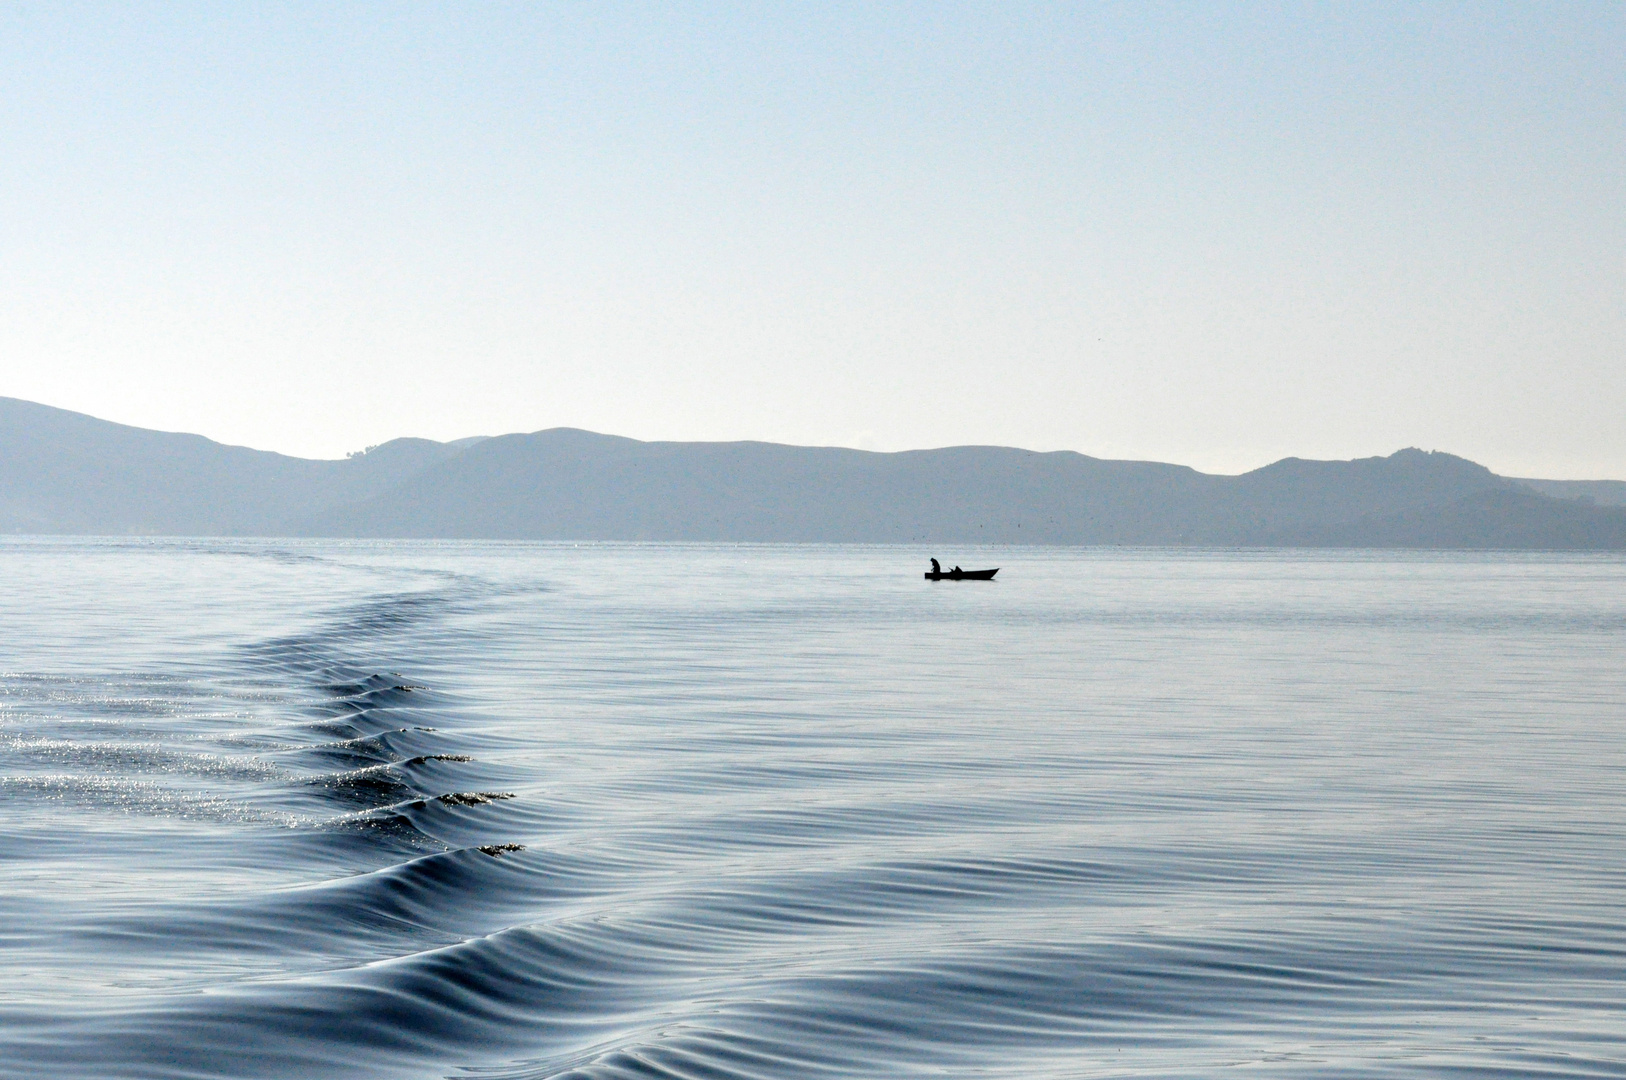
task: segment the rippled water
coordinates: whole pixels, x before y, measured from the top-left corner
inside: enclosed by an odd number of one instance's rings
[[[0,1069],[5,1077],[903,1077],[1626,1075],[1626,559],[1605,557],[1032,550],[937,552],[965,565],[1003,565],[997,583],[924,583],[924,553],[900,548],[10,540],[0,543]]]

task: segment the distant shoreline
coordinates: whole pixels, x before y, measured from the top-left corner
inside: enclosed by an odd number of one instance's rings
[[[148,431],[14,399],[0,399],[0,534],[29,535],[531,540],[565,542],[847,543],[1210,548],[1306,548],[1549,551],[1626,550],[1626,482],[1505,478],[1459,456],[1413,449],[1352,461],[1283,460],[1239,476],[1204,474],[1184,466],[995,447],[960,447],[891,453],[760,443],[652,443],[570,429],[443,442],[397,439],[345,460],[317,461],[223,445],[199,436]]]

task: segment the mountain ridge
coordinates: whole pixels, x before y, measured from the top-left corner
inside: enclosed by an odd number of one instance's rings
[[[1615,482],[1536,481],[1498,476],[1482,465],[1443,452],[1409,449],[1345,462],[1289,457],[1237,476],[1206,474],[1182,465],[988,446],[886,452],[754,442],[649,442],[569,428],[456,440],[395,439],[343,460],[313,460],[220,444],[196,435],[150,431],[16,399],[0,398],[0,531],[87,534],[247,535],[568,540],[665,540],[1433,547],[1626,550],[1626,509],[1609,503]]]

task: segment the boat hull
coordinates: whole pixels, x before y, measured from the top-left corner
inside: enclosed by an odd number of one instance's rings
[[[949,580],[974,580],[991,581],[1000,568],[994,568],[985,570],[933,572],[929,571],[924,574],[925,579],[930,581]]]

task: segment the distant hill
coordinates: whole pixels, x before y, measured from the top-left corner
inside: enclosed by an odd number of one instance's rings
[[[1593,502],[1600,505],[1615,506],[1626,506],[1626,481],[1610,480],[1547,480],[1519,478],[1516,483],[1537,493],[1554,497]]]
[[[1626,509],[1542,492],[1539,485],[1567,482],[1508,479],[1460,457],[1411,449],[1355,461],[1284,460],[1240,476],[1215,476],[1182,466],[993,447],[963,447],[892,453],[770,444],[644,442],[565,428],[448,443],[402,438],[343,461],[314,461],[213,443],[199,436],[152,432],[26,402],[0,398],[0,532],[486,538],[595,540],[838,541],[1626,549]]]
[[[1527,491],[1498,488],[1479,491],[1449,502],[1408,508],[1392,514],[1368,514],[1352,522],[1309,526],[1282,534],[1279,541],[1296,546],[1313,546],[1398,548],[1590,549],[1626,550],[1626,511],[1572,499],[1556,499]]]
[[[990,446],[891,453],[753,443],[649,443],[567,429],[494,438],[424,470],[407,485],[352,503],[333,505],[299,524],[298,530],[322,535],[652,540],[849,541],[1105,544],[1266,544],[1297,530],[1451,501],[1471,492],[1513,485],[1478,465],[1447,455],[1411,451],[1356,462],[1283,461],[1240,477],[1210,476],[1182,466],[1146,462],[1104,461],[1069,452],[1041,453]]]
[[[264,535],[286,533],[291,524],[330,504],[351,502],[397,486],[461,448],[420,439],[399,439],[375,448],[364,455],[340,461],[310,460],[216,443],[201,436],[158,432],[107,422],[81,414],[9,398],[0,398],[0,531],[79,534]]]

